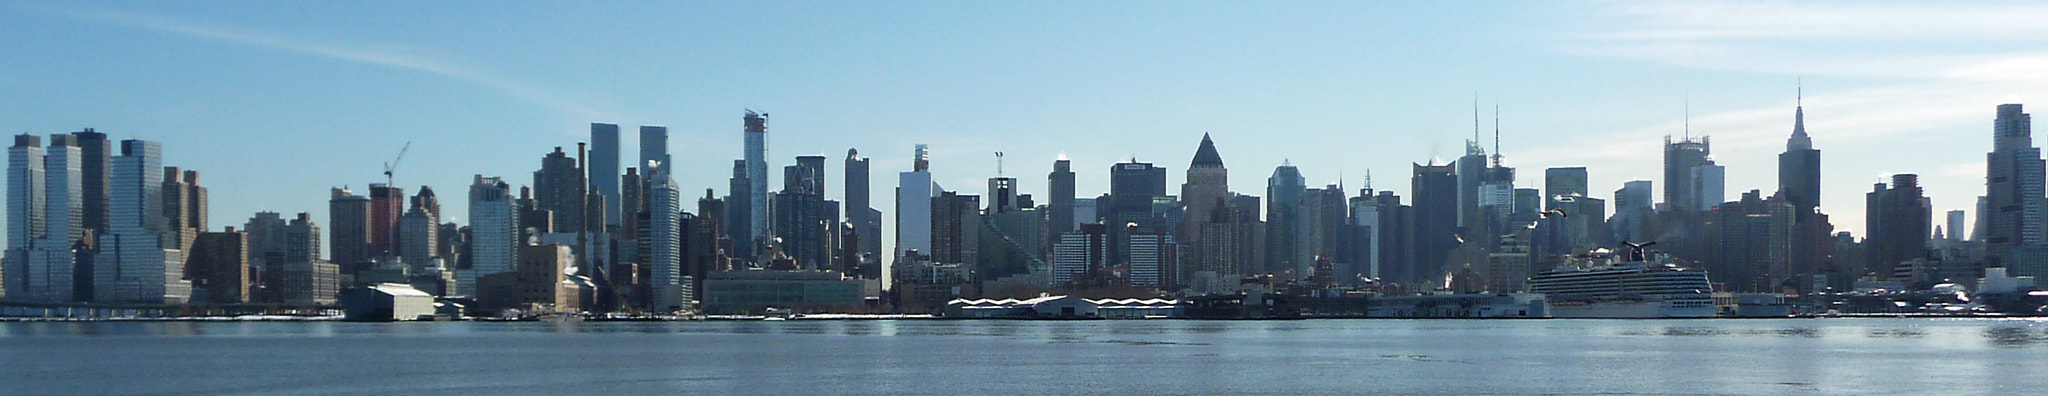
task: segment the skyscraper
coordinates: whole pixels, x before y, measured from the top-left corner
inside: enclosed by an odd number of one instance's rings
[[[899,185],[896,192],[895,202],[896,228],[896,249],[891,261],[903,259],[903,252],[916,250],[926,257],[931,257],[933,253],[933,212],[934,184],[929,170],[928,147],[920,143],[914,147],[913,170],[899,173]]]
[[[109,229],[107,206],[109,201],[108,188],[111,157],[118,148],[113,146],[107,136],[89,127],[82,131],[72,133],[81,152],[81,183],[83,224],[85,228],[101,235],[106,234]]]
[[[354,194],[347,188],[331,188],[328,238],[329,260],[340,267],[343,273],[352,275],[366,268],[372,256],[370,243],[373,233],[371,226],[371,199]]]
[[[768,115],[747,110],[743,118],[744,126],[746,175],[749,182],[749,202],[751,213],[748,219],[750,234],[748,240],[735,242],[749,243],[770,234],[770,213],[766,157],[768,149],[767,136]]]
[[[587,185],[584,172],[579,165],[579,158],[572,158],[560,147],[555,147],[554,151],[545,155],[540,169],[533,173],[533,183],[537,207],[551,213],[554,232],[563,233],[573,233],[585,231],[582,222],[586,205]]]
[[[1725,190],[1725,167],[1717,164],[1709,157],[1704,163],[1693,167],[1691,181],[1694,185],[1690,190],[1698,195],[1692,201],[1704,209],[1716,206],[1726,201]]]
[[[77,283],[90,280],[89,268],[82,269],[78,266],[79,256],[74,248],[86,231],[83,226],[81,190],[81,165],[82,155],[75,136],[66,134],[52,134],[43,158],[44,178],[42,200],[44,212],[40,219],[43,223],[42,237],[32,241],[28,251],[27,273],[18,274],[27,277],[27,294],[16,297],[42,301],[59,302],[81,300]],[[83,277],[78,275],[81,270],[86,271]]]
[[[649,269],[651,288],[655,312],[670,312],[680,308],[682,300],[688,297],[684,293],[682,245],[682,211],[680,193],[672,177],[659,174],[653,181],[647,194],[649,213],[649,220],[643,245],[648,247],[649,253],[646,257]]]
[[[784,187],[775,195],[775,234],[782,239],[782,249],[804,269],[830,269],[836,264],[834,248],[839,232],[837,203],[824,199],[826,179],[825,156],[798,156],[796,164],[784,167]]]
[[[643,177],[648,178],[670,175],[672,159],[668,149],[668,129],[664,126],[641,126],[639,130],[640,138],[640,160],[635,166],[640,168]]]
[[[1079,227],[1076,232],[1061,233],[1054,245],[1052,257],[1053,281],[1055,287],[1071,287],[1093,275],[1098,269],[1108,265],[1108,245],[1107,236],[1101,224],[1086,224]]]
[[[248,234],[229,226],[222,232],[202,232],[196,235],[192,244],[187,267],[195,288],[194,300],[218,304],[244,303],[249,302],[252,282],[249,264]]]
[[[951,191],[942,191],[938,196],[931,198],[931,260],[942,263],[959,263],[978,270],[979,235],[982,228],[979,213],[980,197],[973,195],[964,195]],[[977,274],[978,279],[992,278],[990,273]]]
[[[1413,164],[1413,176],[1411,182],[1413,216],[1411,245],[1415,247],[1411,253],[1414,258],[1407,279],[1396,280],[1403,283],[1416,286],[1439,281],[1450,252],[1461,244],[1456,234],[1458,209],[1457,205],[1459,181],[1452,165]]]
[[[872,279],[879,279],[880,267],[864,263],[870,260],[882,260],[880,253],[882,244],[880,212],[874,208],[871,199],[871,160],[860,156],[856,150],[849,148],[845,162],[845,209],[847,222],[851,224],[854,241],[847,243],[854,248],[855,256],[844,259],[867,268],[872,268],[874,272]]]
[[[1615,191],[1614,212],[1610,222],[1614,238],[1623,241],[1643,242],[1651,238],[1647,229],[1647,224],[1654,207],[1652,199],[1653,182],[1646,180],[1633,180],[1624,183],[1623,188]]]
[[[44,187],[46,182],[44,151],[39,136],[25,134],[14,136],[14,143],[8,150],[6,214],[7,242],[4,259],[4,270],[0,270],[0,275],[4,275],[4,282],[0,282],[0,297],[24,298],[40,292],[32,292],[29,283],[31,269],[30,260],[31,241],[44,237],[45,195]]]
[[[1545,170],[1544,210],[1555,209],[1562,201],[1558,198],[1565,197],[1584,197],[1589,196],[1588,175],[1586,167],[1553,167]]]
[[[1466,142],[1466,153],[1453,163],[1456,183],[1455,197],[1456,207],[1455,226],[1470,234],[1482,229],[1484,225],[1484,217],[1480,212],[1480,187],[1490,178],[1487,174],[1488,160],[1485,150],[1478,142],[1477,117],[1475,108],[1475,134],[1474,139]]]
[[[1071,162],[1066,159],[1057,159],[1054,164],[1053,171],[1048,174],[1048,188],[1047,209],[1049,234],[1058,235],[1073,231],[1079,223],[1076,218],[1075,211],[1076,202],[1075,175],[1071,168]]]
[[[1909,260],[1927,258],[1931,232],[1932,210],[1915,174],[1894,174],[1890,186],[1880,183],[1875,184],[1872,192],[1867,194],[1866,212],[1865,269],[1884,279],[1892,276],[1896,267]]]
[[[1179,224],[1167,224],[1154,215],[1154,200],[1165,195],[1166,173],[1164,168],[1132,159],[1128,162],[1113,164],[1110,170],[1110,189],[1108,206],[1099,206],[1097,210],[1108,210],[1102,217],[1106,220],[1107,230],[1110,236],[1112,264],[1129,264],[1129,233],[1131,228],[1126,226],[1133,223],[1145,228],[1177,227]]]
[[[369,253],[371,258],[383,258],[394,257],[398,254],[397,235],[399,217],[403,214],[406,198],[401,188],[380,183],[371,183],[369,193],[369,220],[370,244]]]
[[[108,214],[111,232],[100,241],[102,249],[95,259],[94,288],[96,302],[183,303],[190,295],[190,283],[184,279],[184,263],[178,257],[179,251],[167,249],[162,243],[169,224],[163,212],[161,147],[155,142],[130,139],[121,142],[121,156],[113,158],[110,168]]]
[[[470,255],[471,269],[460,273],[458,290],[466,292],[476,290],[476,280],[489,275],[512,271],[517,261],[517,249],[524,244],[520,239],[518,209],[510,186],[500,178],[475,175],[469,190],[468,216],[470,221],[471,241]]]
[[[1945,224],[1947,225],[1948,233],[1948,240],[1958,242],[1962,241],[1966,239],[1964,235],[1967,229],[1965,225],[1966,219],[1966,211],[1958,209],[1946,212]]]
[[[1301,202],[1306,193],[1305,180],[1296,167],[1283,162],[1269,178],[1267,187],[1266,232],[1266,267],[1263,272],[1275,274],[1290,274],[1296,277],[1305,277],[1309,274],[1299,271],[1312,263],[1302,261],[1301,240],[1304,236]]]
[[[1695,169],[1702,165],[1709,164],[1710,146],[1708,139],[1703,137],[1696,141],[1689,138],[1675,142],[1667,135],[1665,139],[1664,164],[1664,183],[1663,200],[1672,210],[1683,211],[1699,211],[1708,209],[1720,202],[1708,203],[1700,202],[1703,195],[1695,178],[1698,173]]]
[[[1805,129],[1803,121],[1803,105],[1795,107],[1795,123],[1785,151],[1779,155],[1778,194],[1794,205],[1797,220],[1804,223],[1810,219],[1821,200],[1820,179],[1821,152],[1813,147],[1812,142]]]
[[[1706,225],[1712,229],[1709,247],[1710,260],[1705,260],[1705,270],[1714,281],[1725,285],[1723,290],[1758,292],[1778,292],[1778,286],[1793,274],[1790,264],[1792,249],[1791,235],[1794,231],[1794,218],[1791,205],[1781,199],[1765,199],[1759,191],[1753,190],[1742,195],[1739,201],[1724,203],[1712,211]]]
[[[305,305],[334,303],[340,287],[340,273],[338,265],[319,259],[321,229],[313,222],[309,213],[300,213],[286,225],[283,251],[276,290],[280,302],[287,304]]]
[[[591,123],[591,149],[586,168],[587,176],[591,186],[603,199],[606,207],[604,227],[591,227],[599,232],[610,232],[618,227],[622,222],[620,154],[619,128],[617,124]]]
[[[255,214],[244,224],[244,231],[247,235],[246,251],[249,256],[249,265],[256,276],[256,286],[252,286],[250,298],[251,302],[274,303],[283,301],[276,291],[282,284],[281,276],[286,260],[288,222],[277,212],[263,211]]]
[[[1239,275],[1235,260],[1235,246],[1237,239],[1232,226],[1237,218],[1228,212],[1228,172],[1210,136],[1205,133],[1189,166],[1181,192],[1181,198],[1186,204],[1186,217],[1180,228],[1178,239],[1185,246],[1181,250],[1188,253],[1189,257],[1181,257],[1185,267],[1180,270],[1183,283],[1190,281],[1199,272],[1208,272],[1204,276],[1219,279],[1234,279]]]
[[[182,171],[176,167],[164,167],[163,172],[163,181],[161,187],[163,202],[161,207],[166,224],[165,249],[177,249],[179,261],[187,262],[186,273],[182,276],[187,279],[198,280],[205,278],[198,271],[206,271],[204,267],[195,268],[190,261],[196,239],[205,229],[206,188],[199,185],[198,171]]]
[[[755,212],[753,208],[752,178],[749,174],[747,162],[743,159],[733,161],[732,176],[729,180],[729,194],[726,201],[725,231],[728,237],[735,245],[734,255],[744,261],[752,261],[755,255],[754,248],[758,241],[753,233],[754,216]]]
[[[1980,217],[1989,218],[1985,236],[1987,263],[1996,266],[2010,260],[2012,251],[2017,248],[2048,245],[2048,234],[2044,234],[2044,227],[2048,227],[2048,196],[2044,196],[2044,177],[2044,162],[2038,147],[2033,146],[2030,114],[2024,113],[2022,104],[2005,104],[1997,106],[1997,117],[1994,121],[1994,150],[1988,154],[1987,190],[1988,211],[1980,212]],[[2048,275],[2023,273],[2018,275]]]
[[[428,268],[432,268],[432,260],[438,257],[439,247],[440,208],[437,197],[429,187],[423,186],[412,198],[411,206],[400,220],[399,235],[402,261],[409,265],[416,274]]]

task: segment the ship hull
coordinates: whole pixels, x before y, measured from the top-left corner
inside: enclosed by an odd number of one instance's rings
[[[1623,319],[1694,318],[1705,318],[1714,316],[1716,312],[1709,299],[1708,304],[1682,304],[1677,302],[1651,301],[1617,301],[1570,303],[1553,302],[1550,308],[1550,313],[1553,318]]]

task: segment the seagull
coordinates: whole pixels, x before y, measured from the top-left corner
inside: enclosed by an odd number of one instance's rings
[[[1557,217],[1560,218],[1568,217],[1564,211],[1560,209],[1552,209],[1538,213],[1541,218]]]
[[[1560,202],[1567,203],[1576,201],[1576,197],[1569,195],[1559,195],[1554,198],[1555,201]]]

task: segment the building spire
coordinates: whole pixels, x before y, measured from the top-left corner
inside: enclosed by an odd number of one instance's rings
[[[1795,125],[1791,136],[1788,140],[1787,151],[1800,151],[1812,149],[1812,143],[1810,138],[1804,129],[1803,118],[1803,80],[1796,91],[1795,102]]]
[[[1494,118],[1494,137],[1493,164],[1496,168],[1502,166],[1502,156],[1500,148],[1499,110],[1499,106],[1496,102]]]

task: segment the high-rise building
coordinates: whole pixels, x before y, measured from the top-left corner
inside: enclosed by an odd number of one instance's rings
[[[640,160],[635,166],[640,168],[643,178],[650,180],[657,175],[667,176],[671,174],[671,168],[672,158],[668,149],[668,129],[664,126],[641,126],[639,130],[640,138]]]
[[[1053,281],[1055,287],[1070,287],[1096,273],[1097,270],[1108,265],[1108,242],[1106,233],[1101,224],[1083,224],[1074,232],[1060,234],[1054,246],[1052,255]]]
[[[1624,187],[1615,191],[1614,212],[1610,222],[1614,238],[1623,241],[1643,242],[1650,239],[1648,224],[1654,205],[1652,198],[1653,182],[1646,180],[1633,180],[1624,183]]]
[[[244,249],[248,256],[253,285],[249,298],[251,302],[273,303],[282,302],[276,288],[281,286],[281,278],[286,256],[288,223],[278,212],[265,211],[254,214],[245,224],[243,230],[247,235],[247,243]]]
[[[340,289],[340,271],[337,265],[319,258],[321,229],[313,222],[310,213],[300,213],[286,225],[282,258],[279,266],[275,291],[281,303],[296,305],[333,304]]]
[[[43,292],[30,285],[30,279],[47,277],[31,275],[30,255],[32,241],[44,238],[46,207],[44,147],[39,136],[24,134],[14,136],[14,143],[8,150],[6,214],[6,227],[7,242],[4,259],[0,264],[0,297],[25,299],[34,294],[39,301]]]
[[[748,188],[751,213],[747,220],[750,232],[749,238],[741,243],[749,243],[770,235],[770,208],[768,188],[769,177],[767,169],[766,157],[768,149],[767,134],[768,115],[764,113],[758,114],[748,109],[743,117],[745,145],[744,160],[746,165],[745,169],[749,184]]]
[[[1692,201],[1704,208],[1710,208],[1726,201],[1725,188],[1725,167],[1717,164],[1710,158],[1703,163],[1693,168],[1691,181],[1694,185],[1691,190],[1699,195]]]
[[[1456,180],[1456,221],[1454,225],[1467,234],[1475,234],[1484,227],[1484,217],[1480,212],[1480,188],[1490,177],[1487,173],[1489,162],[1485,149],[1479,144],[1475,113],[1475,138],[1466,142],[1466,153],[1452,164]]]
[[[1704,203],[1699,200],[1705,195],[1697,189],[1701,184],[1695,182],[1696,168],[1709,163],[1710,144],[1706,136],[1693,141],[1690,137],[1676,142],[1671,141],[1671,137],[1666,135],[1664,155],[1664,182],[1663,201],[1674,210],[1683,211],[1702,211],[1719,203]]]
[[[1556,208],[1558,204],[1565,201],[1562,197],[1589,197],[1588,173],[1586,167],[1553,167],[1545,170],[1545,193],[1543,208],[1547,210]]]
[[[399,218],[405,210],[406,197],[402,188],[372,182],[369,193],[369,222],[370,242],[369,253],[371,258],[384,258],[395,257],[399,254],[397,236]]]
[[[100,240],[101,250],[94,260],[94,301],[106,303],[118,302],[163,304],[184,302],[191,296],[190,283],[184,279],[184,263],[180,258],[182,251],[167,249],[164,243],[169,224],[163,210],[161,147],[157,142],[130,139],[121,142],[121,156],[113,158],[110,168],[108,213],[110,230],[108,235]]]
[[[642,244],[648,248],[646,260],[650,275],[648,280],[653,297],[653,307],[656,312],[670,312],[681,308],[685,298],[682,266],[682,211],[680,193],[672,178],[662,174],[651,183],[647,194],[649,219]]]
[[[1965,232],[1966,212],[1962,209],[1946,211],[1945,223],[1949,232],[1946,239],[1955,242],[1960,242],[1965,240]]]
[[[43,177],[41,200],[44,211],[38,219],[42,222],[41,237],[30,241],[27,252],[25,271],[15,274],[26,280],[25,293],[14,297],[30,300],[53,302],[83,300],[79,294],[78,281],[90,281],[89,267],[80,277],[79,254],[75,248],[86,231],[83,225],[81,191],[81,152],[75,136],[64,134],[50,135],[50,141],[43,156]]]
[[[510,185],[498,178],[475,175],[469,191],[468,215],[470,223],[470,270],[460,272],[458,290],[474,291],[477,279],[490,275],[512,271],[516,263],[518,247],[525,245],[520,237],[518,212]]]
[[[373,233],[371,226],[371,199],[353,193],[345,187],[331,189],[328,236],[329,261],[341,267],[344,274],[354,274],[366,268],[372,257],[371,240]]]
[[[1894,174],[1890,186],[1878,182],[1866,197],[1866,211],[1865,268],[1881,277],[1890,277],[1896,267],[1909,260],[1924,258],[1928,256],[1931,231],[1932,210],[1915,174]]]
[[[205,230],[206,189],[199,184],[197,171],[182,171],[176,167],[164,167],[163,172],[163,181],[161,187],[163,202],[161,207],[166,224],[166,235],[165,248],[179,250],[179,260],[189,263],[186,267],[187,272],[183,277],[187,279],[198,280],[204,278],[193,272],[205,270],[190,265],[190,254],[197,236]]]
[[[930,216],[931,260],[943,263],[958,263],[977,269],[979,246],[979,232],[982,228],[979,211],[980,205],[980,197],[973,195],[962,195],[952,191],[943,191],[937,196],[930,199]],[[977,274],[978,278],[988,275]]]
[[[1413,174],[1411,182],[1413,216],[1411,245],[1415,247],[1411,253],[1413,257],[1407,279],[1398,280],[1405,284],[1418,285],[1441,281],[1441,275],[1450,253],[1462,243],[1456,233],[1458,221],[1458,179],[1453,165],[1437,165],[1433,163],[1428,165],[1413,164]]]
[[[835,245],[839,234],[838,203],[824,199],[826,179],[825,156],[798,156],[796,164],[784,168],[783,189],[775,194],[774,229],[777,237],[781,238],[782,249],[804,269],[830,269],[836,265]]]
[[[895,204],[896,250],[891,260],[901,260],[904,252],[916,250],[926,257],[931,257],[933,253],[933,202],[935,186],[929,168],[927,145],[920,144],[915,146],[912,171],[899,173],[899,185],[896,191]]]
[[[1302,260],[1301,241],[1303,231],[1301,203],[1306,193],[1306,182],[1297,168],[1290,164],[1284,163],[1276,168],[1268,180],[1266,218],[1266,267],[1260,272],[1275,274],[1285,274],[1296,277],[1307,277],[1300,269],[1305,268],[1312,263]]]
[[[622,213],[620,183],[621,179],[620,162],[620,130],[617,124],[591,123],[590,139],[591,149],[586,168],[586,177],[591,187],[603,198],[606,207],[604,228],[592,227],[595,231],[610,232],[621,225]]]
[[[1227,170],[1210,136],[1205,133],[1190,163],[1180,195],[1186,206],[1186,217],[1180,228],[1178,239],[1189,256],[1181,257],[1184,267],[1180,269],[1182,282],[1190,281],[1199,272],[1208,272],[1200,276],[1221,279],[1234,279],[1239,273],[1234,250],[1237,239],[1232,226],[1237,218],[1228,212],[1229,191]]]
[[[2023,111],[2022,104],[2004,104],[1997,107],[1997,117],[1994,121],[1994,150],[1988,154],[1987,195],[1988,211],[1980,211],[1980,218],[1989,219],[1984,239],[1988,264],[1995,266],[2010,260],[2012,251],[2018,248],[2048,245],[2048,215],[2048,196],[2044,196],[2044,183],[2048,183],[2048,175],[2044,175],[2044,162],[2039,148],[2034,146],[2031,136],[2031,116]],[[2048,275],[2044,274],[2018,273],[2017,275]]]
[[[1714,281],[1724,285],[1716,290],[1760,292],[1778,292],[1778,286],[1794,275],[1790,261],[1792,246],[1791,236],[1794,231],[1794,218],[1792,204],[1781,199],[1765,199],[1759,191],[1753,190],[1744,194],[1739,201],[1725,203],[1714,209],[1706,225],[1715,231],[1710,234],[1710,259],[1706,260],[1705,270]]]
[[[400,250],[402,259],[416,274],[432,266],[432,261],[439,257],[440,227],[440,208],[437,197],[429,187],[423,185],[411,200],[411,206],[401,218],[399,228]]]
[[[570,157],[561,147],[555,147],[554,151],[543,157],[541,168],[533,173],[533,179],[536,203],[539,208],[550,212],[555,233],[572,233],[585,231],[582,221],[585,216],[587,190],[586,175],[579,165],[579,159]]]
[[[1174,235],[1168,231],[1155,228],[1149,229],[1137,228],[1127,232],[1129,240],[1125,243],[1130,250],[1130,258],[1126,265],[1128,269],[1128,284],[1135,286],[1150,287],[1164,287],[1173,285],[1172,267],[1177,261],[1178,245],[1174,239]]]
[[[866,269],[872,269],[872,277],[868,274],[857,274],[868,279],[880,279],[881,267],[870,263],[880,263],[882,250],[881,213],[873,207],[871,189],[871,159],[862,157],[853,149],[849,149],[845,164],[845,209],[847,221],[851,226],[850,230],[854,238],[845,242],[855,254],[844,259]]]
[[[248,234],[238,231],[233,227],[228,227],[222,232],[202,232],[197,235],[188,256],[187,268],[194,285],[194,300],[218,304],[249,303],[252,283],[248,246]]]
[[[93,231],[96,235],[105,235],[109,229],[107,207],[109,200],[109,178],[112,155],[120,149],[113,145],[106,135],[91,128],[87,128],[82,131],[72,133],[81,152],[81,189],[83,222],[85,229]]]
[[[1803,121],[1803,105],[1795,107],[1795,123],[1785,151],[1779,155],[1778,194],[1794,205],[1797,221],[1806,222],[1811,218],[1821,200],[1820,179],[1821,152],[1813,148],[1813,144],[1805,129]]]
[[[735,242],[734,256],[750,262],[755,255],[754,248],[758,243],[753,233],[754,213],[751,185],[753,180],[748,174],[746,161],[742,159],[733,161],[733,175],[729,181],[729,194],[725,200],[727,204],[726,209],[725,223],[727,238]]]
[[[1054,164],[1053,171],[1048,174],[1048,196],[1047,200],[1048,230],[1050,234],[1059,235],[1075,230],[1079,223],[1076,216],[1076,204],[1075,175],[1071,168],[1071,161],[1064,159],[1057,159]]]

